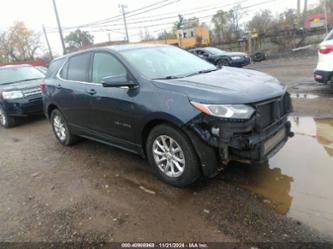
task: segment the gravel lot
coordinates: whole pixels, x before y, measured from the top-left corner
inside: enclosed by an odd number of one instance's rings
[[[321,241],[332,240],[333,229],[332,225],[333,209],[332,183],[328,177],[333,173],[326,165],[332,166],[333,159],[330,153],[329,143],[333,143],[329,135],[319,137],[318,127],[328,128],[333,117],[333,90],[328,87],[315,84],[311,77],[317,57],[268,61],[251,65],[250,68],[270,73],[279,78],[289,89],[293,96],[295,111],[293,117],[296,128],[296,137],[267,165],[248,165],[233,163],[220,175],[214,179],[200,182],[191,188],[179,189],[171,187],[157,180],[151,173],[148,164],[137,156],[100,144],[85,140],[70,148],[63,147],[57,143],[47,121],[42,118],[32,119],[15,128],[6,130],[0,128],[0,241],[14,242],[23,241],[163,241],[203,241],[207,242],[226,241],[236,242],[241,241]],[[312,152],[317,153],[308,158],[303,143],[313,144]],[[311,190],[305,186],[309,180],[313,180]],[[311,177],[307,174],[319,174],[323,177]],[[324,124],[317,118],[326,118]],[[318,166],[318,171],[310,171]],[[321,205],[313,206],[316,202]],[[316,161],[310,159],[317,157]]]

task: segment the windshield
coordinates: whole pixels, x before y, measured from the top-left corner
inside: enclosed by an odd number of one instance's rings
[[[149,79],[156,79],[169,78],[184,77],[189,75],[194,74],[200,71],[210,70],[214,70],[217,68],[215,66],[207,62],[188,52],[183,50],[176,47],[167,46],[155,47],[136,49],[128,50],[120,52],[135,69],[144,76]]]
[[[4,68],[0,69],[0,85],[2,84],[6,84],[15,82],[31,80],[44,78],[46,76],[36,69],[32,67],[12,67]]]
[[[217,48],[210,47],[207,47],[203,49],[215,55],[217,55],[226,53],[226,51],[221,50]]]
[[[333,40],[333,29],[327,36],[325,39],[325,41],[332,40]]]

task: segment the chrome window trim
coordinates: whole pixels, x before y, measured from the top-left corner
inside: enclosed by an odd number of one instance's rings
[[[92,85],[99,86],[103,86],[103,84],[101,83],[89,82],[85,82],[81,81],[71,80],[63,79],[60,75],[60,73],[65,65],[71,57],[68,57],[64,62],[58,71],[56,75],[56,78],[59,80],[67,82],[72,82],[81,84]],[[129,89],[129,87],[125,86],[121,86],[123,87],[115,87],[113,88]],[[128,72],[128,69],[122,64],[127,72]],[[110,53],[110,54],[116,58],[115,56]],[[107,53],[109,52],[104,52]]]
[[[61,72],[63,68],[70,58],[70,57],[66,59],[63,64],[58,71],[56,75],[56,78],[62,81],[68,82],[72,82],[82,84],[93,85],[102,86],[102,83],[98,83],[88,82],[80,81],[72,80],[64,79],[60,76],[60,72]]]

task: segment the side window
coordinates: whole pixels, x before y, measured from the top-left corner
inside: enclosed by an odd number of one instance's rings
[[[124,66],[112,55],[107,53],[100,52],[96,53],[95,53],[93,61],[92,81],[97,83],[101,83],[104,77],[113,76],[128,74]]]
[[[68,77],[68,64],[69,64],[67,61],[66,63],[63,67],[60,73],[60,77],[63,79],[67,79]]]
[[[59,59],[52,61],[48,68],[47,75],[46,73],[46,78],[50,78],[55,76],[62,65],[64,63],[65,59],[66,58],[61,58],[63,59]]]
[[[65,65],[69,68],[66,68],[67,72],[67,79],[69,80],[87,82],[89,81],[89,67],[91,55],[91,53],[83,53],[85,54],[81,54],[73,56],[74,57],[69,58],[68,65]]]

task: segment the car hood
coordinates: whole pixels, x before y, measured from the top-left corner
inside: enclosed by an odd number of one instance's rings
[[[42,83],[43,79],[37,79],[39,80],[24,81],[8,84],[6,84],[0,85],[0,91],[17,90],[22,90],[37,87]]]
[[[286,90],[277,79],[269,75],[254,70],[242,69],[228,67],[224,67],[220,70],[211,72],[212,73],[201,74],[189,77],[177,79],[153,81],[157,87],[183,94],[188,96],[189,99],[203,103],[220,104],[240,104],[253,103],[269,99],[283,95]]]

